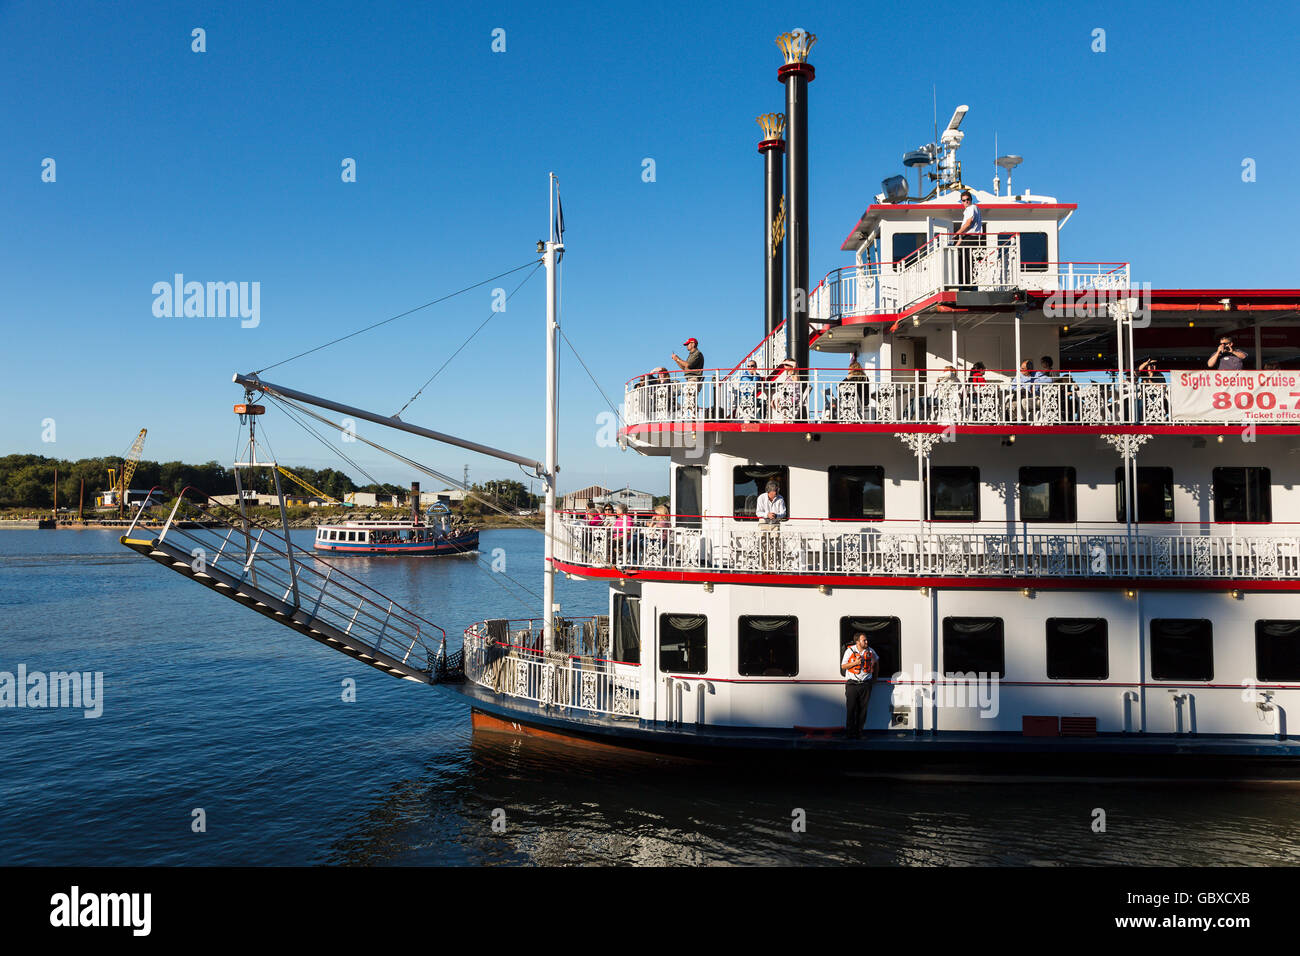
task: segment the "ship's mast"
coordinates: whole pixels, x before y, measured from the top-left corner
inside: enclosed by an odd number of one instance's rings
[[[556,200],[558,182],[552,172],[549,176],[550,222],[550,238],[544,245],[544,261],[547,277],[547,312],[546,335],[547,365],[545,480],[546,484],[543,602],[544,635],[543,648],[547,651],[554,649],[554,547],[558,446],[557,362],[558,332],[558,261],[563,249],[562,238],[557,229]]]

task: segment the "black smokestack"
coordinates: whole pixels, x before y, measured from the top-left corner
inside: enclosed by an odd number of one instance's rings
[[[766,136],[758,145],[758,150],[765,158],[763,251],[764,263],[764,338],[770,337],[782,320],[783,310],[783,241],[785,226],[785,212],[782,200],[785,115],[778,113],[760,115],[757,119]]]
[[[411,486],[411,513],[413,523],[418,523],[419,519],[420,493],[420,483],[412,481]]]
[[[809,365],[809,290],[807,96],[808,85],[815,77],[814,68],[807,61],[807,56],[816,39],[815,35],[797,30],[778,37],[777,42],[785,55],[786,63],[778,71],[778,79],[785,84],[788,148],[786,167],[786,198],[787,218],[786,241],[787,272],[789,277],[788,296],[787,353],[801,370]]]

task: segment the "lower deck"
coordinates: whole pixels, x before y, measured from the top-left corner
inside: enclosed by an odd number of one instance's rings
[[[1229,735],[1167,735],[1103,734],[1088,738],[1041,738],[1010,733],[870,731],[856,741],[820,728],[738,727],[685,725],[591,714],[564,713],[540,703],[508,697],[470,682],[444,686],[463,695],[472,706],[475,730],[557,740],[580,746],[610,747],[699,759],[752,761],[759,752],[812,759],[850,772],[899,773],[1026,773],[1034,776],[1208,779],[1300,779],[1300,741]]]

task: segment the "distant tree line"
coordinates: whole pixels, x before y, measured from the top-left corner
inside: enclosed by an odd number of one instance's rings
[[[50,508],[54,504],[54,470],[58,470],[58,506],[77,509],[82,479],[85,483],[85,508],[93,508],[95,496],[109,488],[108,470],[112,468],[120,474],[123,460],[119,457],[67,460],[29,454],[16,454],[0,457],[0,508]],[[236,493],[234,470],[211,460],[202,464],[141,460],[131,480],[131,488],[147,490],[157,486],[170,498],[189,486],[203,495],[226,495]],[[287,468],[315,488],[341,501],[347,494],[358,491],[406,497],[410,487],[391,483],[359,485],[347,474],[332,468],[316,469],[288,464]],[[517,480],[501,480],[472,485],[474,495],[510,510],[538,508],[541,500]],[[244,469],[241,476],[247,489],[274,494],[274,481],[269,469],[258,469],[252,476]],[[285,494],[306,494],[306,490],[281,475],[281,484]],[[478,508],[486,513],[490,508],[477,502]]]
[[[0,457],[0,507],[50,508],[54,502],[54,470],[58,469],[58,499],[60,507],[77,508],[83,478],[85,482],[85,506],[93,508],[95,495],[109,488],[108,470],[113,467],[120,475],[122,458],[87,458],[73,461],[28,454],[14,454]],[[145,490],[158,486],[170,497],[189,486],[206,495],[233,494],[236,490],[233,470],[214,461],[198,464],[141,460],[131,481],[131,487]],[[323,492],[337,498],[360,489],[347,474],[336,470],[288,466],[293,472]],[[255,490],[272,491],[274,486],[268,470],[259,469],[254,482]],[[303,492],[297,485],[282,476],[285,494]],[[393,490],[398,486],[383,486]]]

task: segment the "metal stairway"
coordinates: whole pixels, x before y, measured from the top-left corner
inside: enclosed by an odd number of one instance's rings
[[[146,529],[138,528],[139,513],[120,543],[205,586],[319,642],[395,677],[431,684],[463,680],[462,651],[447,657],[445,631],[310,553],[287,542],[285,537],[235,514],[230,518],[219,516],[187,500],[183,491],[158,537],[146,537]],[[186,516],[177,518],[182,504],[186,505]],[[436,650],[428,644],[437,638]]]

